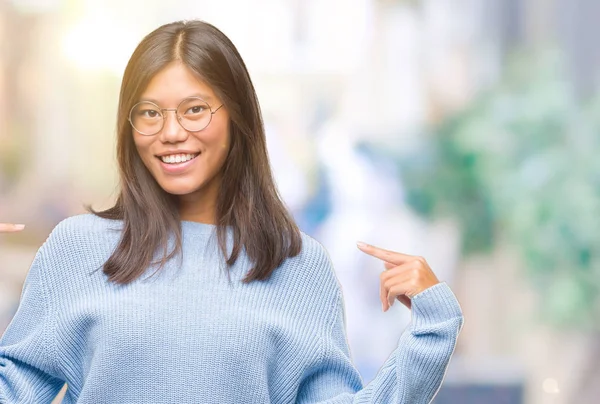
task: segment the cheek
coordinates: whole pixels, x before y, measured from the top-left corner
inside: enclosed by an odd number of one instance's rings
[[[208,130],[201,132],[196,135],[199,141],[203,143],[210,148],[215,152],[219,153],[226,152],[230,146],[230,137],[229,128],[227,124],[220,124],[210,128],[213,130]]]
[[[229,124],[229,120],[227,120],[221,127],[221,136],[219,140],[219,146],[222,152],[226,155],[228,154],[229,149],[231,146],[231,133]]]
[[[150,149],[151,139],[140,138],[138,135],[134,139],[134,145],[136,149],[138,154],[141,158],[144,163],[148,164],[153,156],[151,154],[149,150]]]

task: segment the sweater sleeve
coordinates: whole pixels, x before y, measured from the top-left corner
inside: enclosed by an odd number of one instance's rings
[[[439,389],[455,347],[458,335],[463,323],[461,308],[450,288],[444,283],[440,283],[416,295],[412,300],[412,321],[401,336],[397,347],[379,370],[375,378],[364,388],[359,374],[352,362],[346,336],[344,303],[340,289],[339,291],[331,330],[324,339],[320,361],[310,370],[300,385],[297,400],[299,404],[386,403],[429,404]]]
[[[53,321],[43,277],[44,266],[41,251],[38,251],[33,261],[23,286],[20,303],[16,313],[0,340],[0,403],[5,404],[34,403],[48,403],[52,401],[64,384],[58,377],[57,369],[54,363],[54,353],[51,341],[51,335],[53,327]]]

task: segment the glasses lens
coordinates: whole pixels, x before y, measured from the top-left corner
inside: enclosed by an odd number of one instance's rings
[[[163,121],[163,117],[158,106],[150,102],[143,102],[138,104],[131,110],[130,117],[130,122],[136,131],[144,135],[152,135],[157,133],[162,129]]]
[[[178,108],[177,113],[182,126],[187,130],[192,132],[199,131],[207,127],[210,122],[212,115],[209,105],[204,101],[198,98],[187,98],[181,102]]]

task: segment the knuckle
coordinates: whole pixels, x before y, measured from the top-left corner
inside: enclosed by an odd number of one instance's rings
[[[421,273],[421,268],[419,267],[412,269],[412,274],[414,278],[416,278],[420,277]]]

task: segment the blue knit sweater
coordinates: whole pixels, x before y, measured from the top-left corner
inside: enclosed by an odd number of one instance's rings
[[[183,255],[170,260],[163,270],[148,269],[145,276],[128,285],[120,286],[108,282],[100,267],[119,242],[121,223],[86,214],[65,219],[52,232],[35,256],[24,286],[18,311],[0,341],[0,403],[49,403],[66,381],[68,388],[64,403],[122,404],[195,403],[429,403],[440,386],[462,325],[462,314],[458,303],[448,286],[442,282],[413,297],[412,322],[402,335],[396,348],[371,382],[365,387],[352,361],[346,337],[344,303],[341,289],[326,251],[319,243],[302,232],[303,247],[300,255],[286,260],[267,281],[244,284],[240,282],[251,265],[243,253],[231,270],[232,284],[227,279],[224,260],[218,249],[213,225],[182,221]]]

